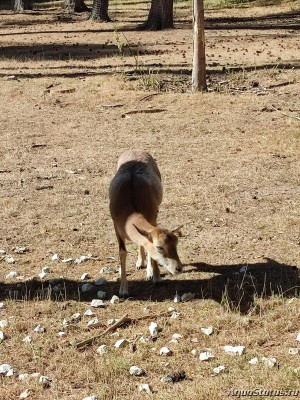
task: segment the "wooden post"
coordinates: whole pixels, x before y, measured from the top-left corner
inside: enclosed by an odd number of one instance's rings
[[[205,49],[204,22],[204,4],[203,0],[193,0],[193,60],[192,83],[192,91],[206,90],[206,72]]]

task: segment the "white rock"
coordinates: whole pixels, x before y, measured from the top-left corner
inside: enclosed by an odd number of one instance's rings
[[[149,326],[149,330],[152,337],[153,338],[157,338],[159,335],[159,331],[161,330],[157,323],[153,322],[151,322]]]
[[[126,339],[122,339],[118,340],[115,344],[115,347],[118,348],[123,348],[128,346],[129,345],[129,341]]]
[[[205,361],[215,358],[215,357],[212,353],[208,352],[202,352],[199,357],[200,361]]]
[[[66,326],[70,324],[71,323],[75,323],[80,321],[81,320],[81,316],[80,313],[74,313],[71,317],[67,318],[66,317],[63,321],[63,325]]]
[[[6,308],[6,304],[4,302],[0,302],[0,309],[2,309]]]
[[[94,288],[94,286],[90,283],[86,283],[81,286],[81,291],[84,292],[89,292],[93,290]]]
[[[30,374],[30,379],[37,379],[42,375],[38,372],[37,372]]]
[[[97,353],[100,353],[98,354],[103,355],[109,353],[111,350],[109,346],[102,344],[104,345],[99,346],[97,349]]]
[[[26,343],[31,343],[32,342],[32,338],[29,336],[27,336],[21,340]]]
[[[29,389],[26,389],[25,391],[20,394],[19,398],[23,399],[27,398],[30,394]]]
[[[97,293],[97,297],[100,299],[105,299],[106,295],[106,292],[99,290]]]
[[[300,331],[297,336],[296,340],[300,342]]]
[[[53,254],[55,255],[52,255],[51,259],[52,261],[56,261],[60,259],[60,256],[57,254]]]
[[[142,336],[139,340],[140,343],[146,343],[150,341],[149,338],[146,338]]]
[[[139,390],[139,392],[145,391],[147,394],[151,394],[153,391],[152,387],[148,384],[140,384],[138,388]]]
[[[88,317],[92,316],[95,316],[96,315],[95,312],[94,312],[90,309],[89,309],[85,311],[84,316],[90,316]]]
[[[168,311],[171,312],[175,311],[175,308],[174,307],[170,307],[169,306]]]
[[[277,363],[277,362],[276,358],[269,357],[271,358],[266,357],[262,357],[262,362],[267,366],[271,368],[275,366]]]
[[[188,292],[190,293],[184,293],[181,297],[181,301],[184,302],[190,301],[194,299],[195,297],[195,293],[194,293]]]
[[[24,253],[29,251],[29,249],[28,248],[24,246],[22,247],[17,246],[13,249],[14,253],[19,254],[24,254]]]
[[[39,383],[43,384],[44,387],[49,387],[51,382],[52,382],[52,379],[46,376],[40,376],[39,381]]]
[[[19,380],[27,380],[29,378],[29,374],[27,373],[23,373],[25,374],[20,374],[18,377]]]
[[[0,255],[5,255],[6,253],[6,251],[2,249],[0,249]]]
[[[1,375],[5,375],[9,372],[8,371],[12,369],[12,366],[8,364],[4,364],[0,365],[0,373]]]
[[[226,367],[221,365],[213,369],[213,373],[215,374],[219,374],[223,372],[225,372],[226,368]]]
[[[137,376],[141,376],[145,375],[145,371],[141,368],[137,366],[131,366],[129,371],[130,375]]]
[[[69,263],[73,261],[73,258],[69,257],[71,258],[62,259],[61,262],[64,263]]]
[[[258,364],[259,361],[257,357],[254,358],[249,361],[249,364],[253,365]]]
[[[16,277],[20,274],[16,271],[11,271],[6,275],[6,279],[11,279]]]
[[[176,319],[180,317],[181,313],[179,312],[173,312],[170,318],[172,319]]]
[[[16,263],[15,262],[15,260],[12,256],[8,255],[5,257],[5,261],[10,264]]]
[[[98,400],[97,396],[95,395],[91,395],[93,396],[89,396],[81,400]]]
[[[201,332],[208,336],[212,334],[213,332],[213,328],[214,327],[210,326],[207,328],[201,328]]]
[[[111,267],[104,267],[100,270],[100,274],[110,274],[117,273],[117,270]]]
[[[181,298],[176,292],[176,294],[173,300],[175,304],[176,303],[181,302]]]
[[[197,350],[196,349],[192,349],[191,352],[192,355],[195,356],[197,355]]]
[[[181,335],[177,333],[176,333],[172,335],[172,339],[174,340],[178,340],[182,338],[182,335]]]
[[[143,308],[143,312],[148,313],[150,311],[150,307],[149,306],[146,306]]]
[[[88,327],[92,327],[97,324],[98,324],[99,320],[97,318],[93,318],[95,319],[90,319],[92,320],[88,321],[87,325]]]
[[[6,337],[3,331],[0,331],[0,343],[4,341],[6,338]]]
[[[288,353],[288,354],[292,355],[296,355],[299,354],[299,349],[297,348],[289,348]]]
[[[57,334],[59,337],[63,337],[67,336],[67,333],[63,331],[59,331],[61,332],[57,332],[59,333]]]
[[[43,333],[45,332],[45,328],[41,325],[39,323],[38,327],[37,325],[35,329],[34,327],[34,332],[39,333]]]
[[[112,295],[111,301],[110,299],[111,304],[116,304],[120,302],[120,300],[118,296],[114,295],[113,297]]]
[[[102,286],[107,285],[108,282],[107,281],[105,278],[99,278],[96,282],[95,280],[95,285],[98,286]]]
[[[6,327],[9,325],[7,320],[1,320],[0,323],[0,328],[4,329]]]
[[[117,322],[117,319],[110,319],[107,321],[107,325],[112,325]]]
[[[46,266],[42,268],[42,272],[49,274],[50,272],[50,267],[48,266]]]
[[[191,340],[190,341],[194,343],[198,343],[199,341],[199,339],[197,338],[191,338]]]
[[[84,273],[82,274],[80,279],[83,281],[87,279],[89,279],[89,274],[88,273]]]
[[[245,346],[233,346],[227,345],[223,347],[223,348],[225,352],[231,355],[237,355],[237,354],[241,356],[244,352],[245,348]]]
[[[170,356],[174,353],[167,347],[162,347],[159,352],[160,355],[163,356]]]
[[[99,299],[93,299],[91,303],[91,307],[99,308],[100,307],[105,307],[106,305],[106,304],[103,300]]]
[[[41,278],[39,279],[43,279],[49,275],[49,273],[43,272],[42,272],[37,275]]]
[[[12,368],[7,372],[6,376],[8,377],[13,376],[17,374],[17,371],[14,369]]]

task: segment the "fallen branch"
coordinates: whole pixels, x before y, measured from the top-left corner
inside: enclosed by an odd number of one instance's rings
[[[160,92],[158,93],[154,93],[144,96],[139,99],[139,101],[141,101],[151,98],[155,96],[163,94]]]
[[[163,109],[159,108],[154,109],[148,108],[150,109],[145,109],[135,110],[129,111],[122,114],[122,118],[123,118],[127,115],[135,114],[140,113],[157,113],[167,111],[167,109]]]
[[[300,118],[292,115],[290,115],[281,111],[274,106],[272,105],[270,106],[276,111],[280,113],[285,116],[299,120],[300,120]]]
[[[166,315],[170,315],[171,311],[167,311],[160,314],[151,314],[137,318],[133,319],[129,317],[128,318],[128,314],[126,314],[103,332],[97,335],[79,342],[75,344],[75,348],[80,348],[86,345],[88,345],[105,335],[113,331],[123,324],[127,323],[132,322],[149,319],[150,318],[158,318]],[[93,328],[96,328],[103,325],[100,322],[94,325],[93,324]]]

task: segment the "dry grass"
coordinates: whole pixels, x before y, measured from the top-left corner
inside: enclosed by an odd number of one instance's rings
[[[16,262],[13,266],[1,261],[0,298],[8,307],[0,310],[0,319],[8,319],[9,325],[5,330],[7,338],[1,345],[0,364],[8,362],[22,373],[37,371],[53,378],[50,388],[44,389],[35,382],[21,382],[16,378],[0,377],[1,400],[17,399],[21,392],[29,387],[31,400],[79,400],[93,393],[100,399],[141,399],[146,396],[137,392],[138,382],[152,382],[156,399],[224,400],[229,389],[299,389],[299,356],[288,355],[288,347],[297,347],[296,336],[300,330],[299,283],[299,77],[296,53],[299,46],[296,30],[232,29],[227,25],[217,30],[212,19],[207,34],[208,71],[211,93],[188,94],[192,52],[190,27],[180,23],[176,31],[158,32],[126,31],[123,41],[139,52],[138,64],[150,70],[149,79],[137,75],[135,59],[126,48],[123,61],[118,49],[113,27],[132,26],[147,13],[142,2],[134,16],[119,5],[118,22],[111,24],[93,24],[82,17],[75,17],[73,22],[58,22],[58,11],[31,15],[0,14],[1,135],[0,140],[0,248],[14,255]],[[146,305],[155,313],[167,310],[176,292],[196,292],[194,302],[175,305],[182,316],[178,319],[161,318],[162,335],[155,343],[137,344],[137,351],[114,349],[103,358],[96,354],[97,343],[81,352],[68,345],[69,341],[91,336],[96,332],[86,330],[86,318],[71,328],[66,339],[56,337],[64,318],[86,310],[94,294],[87,295],[80,292],[82,272],[89,272],[92,281],[99,277],[99,269],[108,265],[118,268],[116,242],[108,210],[107,192],[119,153],[133,146],[148,149],[157,159],[163,176],[165,192],[159,219],[166,227],[186,222],[178,251],[185,266],[183,275],[173,278],[166,277],[163,286],[155,287],[144,279],[145,271],[134,271],[136,248],[129,244],[128,266],[130,299],[96,312],[101,323],[127,313],[132,317],[141,316]],[[60,279],[62,290],[60,294],[41,293],[42,282],[28,279],[38,274],[45,265],[52,267],[49,279]],[[148,320],[118,330],[120,336],[131,340],[148,335]],[[90,252],[98,256],[98,260],[76,265],[50,261],[53,253],[75,258]],[[160,377],[182,367],[190,379],[171,385],[161,383]],[[250,366],[247,361],[256,356],[276,357],[280,366],[271,370],[261,364]],[[208,346],[213,349],[217,359],[203,364],[189,352],[194,348],[200,351]],[[184,336],[177,344],[169,344],[175,354],[166,360],[158,355],[159,348],[167,344],[175,332]],[[246,345],[245,356],[228,357],[219,345]],[[122,119],[123,112],[151,107],[168,109],[160,114],[134,114]],[[208,18],[238,16],[239,10],[208,11]],[[129,367],[135,363],[147,371],[146,377],[136,378],[129,376]],[[162,93],[145,99],[146,94],[153,93],[153,79],[160,79]],[[227,374],[211,377],[211,370],[221,363],[228,368]],[[4,276],[14,268],[25,278],[6,282]],[[118,292],[118,283],[109,275],[108,297]],[[245,17],[265,14],[265,9],[254,8],[243,11]],[[47,92],[49,86],[76,89],[71,93]],[[210,325],[216,329],[211,337],[203,336],[199,329]],[[30,251],[22,255],[13,254],[12,247],[29,246]],[[237,274],[242,265],[248,265],[251,277]],[[109,335],[100,342],[113,346],[117,337]],[[32,333],[37,323],[45,326],[46,334]],[[186,5],[182,2],[179,20],[188,18]],[[104,108],[104,104],[123,103],[121,108]],[[33,337],[32,345],[21,342],[27,334]],[[223,72],[223,68],[241,67],[240,71]],[[288,5],[267,12],[288,11]],[[131,71],[136,80],[128,80],[127,71]],[[16,80],[6,80],[7,75],[15,75]],[[52,189],[36,190],[51,184]],[[42,286],[48,289],[48,278]]]

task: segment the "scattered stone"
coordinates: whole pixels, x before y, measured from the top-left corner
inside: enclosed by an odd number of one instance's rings
[[[181,370],[178,371],[167,375],[160,380],[163,382],[177,382],[186,379],[186,375],[185,371]]]
[[[97,293],[97,297],[100,299],[105,299],[106,295],[106,292],[99,290]]]
[[[214,327],[210,326],[207,328],[201,328],[201,332],[208,336],[212,334],[213,332],[213,328]]]
[[[55,261],[60,260],[60,256],[58,254],[54,254],[51,258],[52,261]]]
[[[168,311],[171,312],[175,311],[175,308],[174,307],[170,307],[169,306]]]
[[[104,345],[99,346],[97,349],[97,353],[100,353],[98,354],[103,355],[109,353],[111,350],[109,346],[102,344]]]
[[[170,356],[174,353],[167,347],[162,347],[159,352],[160,355],[163,356]]]
[[[150,311],[150,307],[149,306],[146,306],[143,308],[143,312],[148,313]]]
[[[49,274],[50,272],[50,267],[48,266],[46,266],[42,268],[42,272]]]
[[[46,388],[50,387],[50,385],[52,381],[52,379],[46,376],[40,376],[39,380],[39,384],[40,383],[42,384],[44,388]]]
[[[148,343],[150,340],[149,339],[144,337],[143,335],[139,340],[140,343]]]
[[[192,349],[191,352],[192,355],[195,356],[197,355],[197,350],[196,349]]]
[[[199,341],[199,339],[197,338],[191,338],[191,342],[196,343],[200,342]]]
[[[146,374],[144,370],[141,368],[137,366],[131,366],[129,371],[130,375],[137,376],[142,376]]]
[[[110,274],[117,273],[117,270],[113,268],[108,266],[109,267],[104,267],[100,270],[100,274]]]
[[[89,316],[89,317],[97,315],[90,309],[89,309],[85,311],[84,316]]]
[[[160,333],[161,329],[158,325],[157,323],[153,322],[151,322],[149,328],[150,333],[152,338],[157,338],[159,335],[159,331]]]
[[[276,358],[274,358],[262,357],[262,361],[266,366],[271,368],[275,366],[277,363],[277,362]]]
[[[300,342],[300,331],[297,336],[296,340]]]
[[[0,323],[0,328],[4,329],[6,327],[9,325],[7,320],[1,320]]]
[[[88,327],[92,327],[97,324],[98,324],[99,320],[97,318],[93,318],[95,319],[90,319],[92,320],[88,321],[87,325]]]
[[[16,263],[15,262],[15,260],[12,256],[8,255],[5,257],[5,261],[10,264]]]
[[[88,273],[84,273],[82,274],[80,279],[83,281],[87,279],[89,279],[89,274]]]
[[[107,280],[104,278],[99,278],[96,282],[95,280],[95,285],[98,286],[103,286],[108,284]]]
[[[2,309],[6,308],[6,304],[4,302],[0,302],[0,309]]]
[[[114,295],[111,299],[111,301],[110,299],[111,304],[116,304],[120,302],[120,300],[118,296]]]
[[[92,395],[92,396],[87,397],[81,400],[98,400],[98,399],[96,395]]]
[[[226,367],[221,365],[213,369],[213,373],[216,375],[220,374],[221,373],[226,371]]]
[[[0,343],[4,341],[6,338],[6,337],[3,331],[0,331]]]
[[[199,357],[200,361],[205,361],[209,360],[213,358],[215,358],[215,356],[210,352],[202,352]]]
[[[25,247],[21,247],[15,246],[17,247],[13,248],[14,253],[19,254],[23,254],[29,251],[29,249],[28,248],[24,246]]]
[[[49,273],[43,272],[42,270],[42,272],[37,275],[41,278],[39,279],[43,279],[49,275]]]
[[[115,343],[115,347],[118,348],[124,348],[128,346],[129,345],[129,341],[126,339],[121,339],[119,340]]]
[[[181,301],[183,302],[187,302],[193,300],[195,297],[195,293],[194,293],[188,292],[190,293],[184,293],[181,297]]]
[[[68,335],[67,334],[65,331],[60,331],[60,333],[59,331],[57,335],[60,337],[64,337]]]
[[[60,261],[63,263],[69,263],[73,261],[73,258],[69,257],[71,258],[67,258]]]
[[[292,355],[296,355],[299,354],[299,349],[297,348],[289,348],[288,353],[288,354]]]
[[[182,338],[182,335],[181,335],[177,333],[176,333],[172,335],[172,340],[176,340],[177,341]]]
[[[107,325],[112,325],[117,322],[117,319],[110,319],[107,321]]]
[[[20,394],[19,398],[23,399],[27,398],[30,394],[29,389],[26,389],[25,391]]]
[[[8,364],[3,364],[1,365],[0,366],[0,375],[5,375],[9,372],[8,371],[12,369],[12,366]]]
[[[84,292],[89,292],[93,290],[94,288],[94,286],[90,283],[86,283],[81,286],[81,291]]]
[[[25,374],[20,374],[18,377],[19,380],[25,380],[29,378],[29,374],[27,373],[23,373]]]
[[[74,314],[70,317],[69,318],[65,318],[63,321],[63,326],[67,326],[72,323],[76,323],[80,321],[81,320],[81,316],[80,313],[76,313]]]
[[[39,324],[35,329],[34,327],[34,332],[39,333],[43,333],[45,332],[45,328],[41,325]]]
[[[16,370],[12,368],[12,369],[9,370],[6,375],[8,377],[13,376],[17,374],[17,370]]]
[[[27,336],[21,340],[25,343],[31,343],[32,342],[32,338],[29,336]]]
[[[5,255],[6,253],[6,251],[2,249],[0,249],[0,255]]]
[[[6,276],[7,281],[9,279],[11,279],[16,277],[20,274],[16,271],[10,271]]]
[[[148,384],[140,384],[138,388],[139,392],[145,391],[148,394],[152,394],[153,392],[153,391],[152,387]]]
[[[93,299],[91,303],[91,307],[99,308],[100,307],[105,307],[106,305],[106,304],[103,300],[99,299],[100,300],[96,299]]]
[[[237,355],[237,354],[241,356],[244,352],[245,348],[245,346],[233,346],[227,345],[223,347],[223,348],[225,352],[231,355]]]
[[[175,304],[176,303],[181,302],[181,298],[177,293],[176,291],[176,294],[173,300]]]
[[[258,364],[259,361],[257,357],[254,358],[249,361],[249,364],[253,365]]]
[[[173,312],[170,318],[172,319],[176,319],[180,317],[181,313],[179,312]]]

